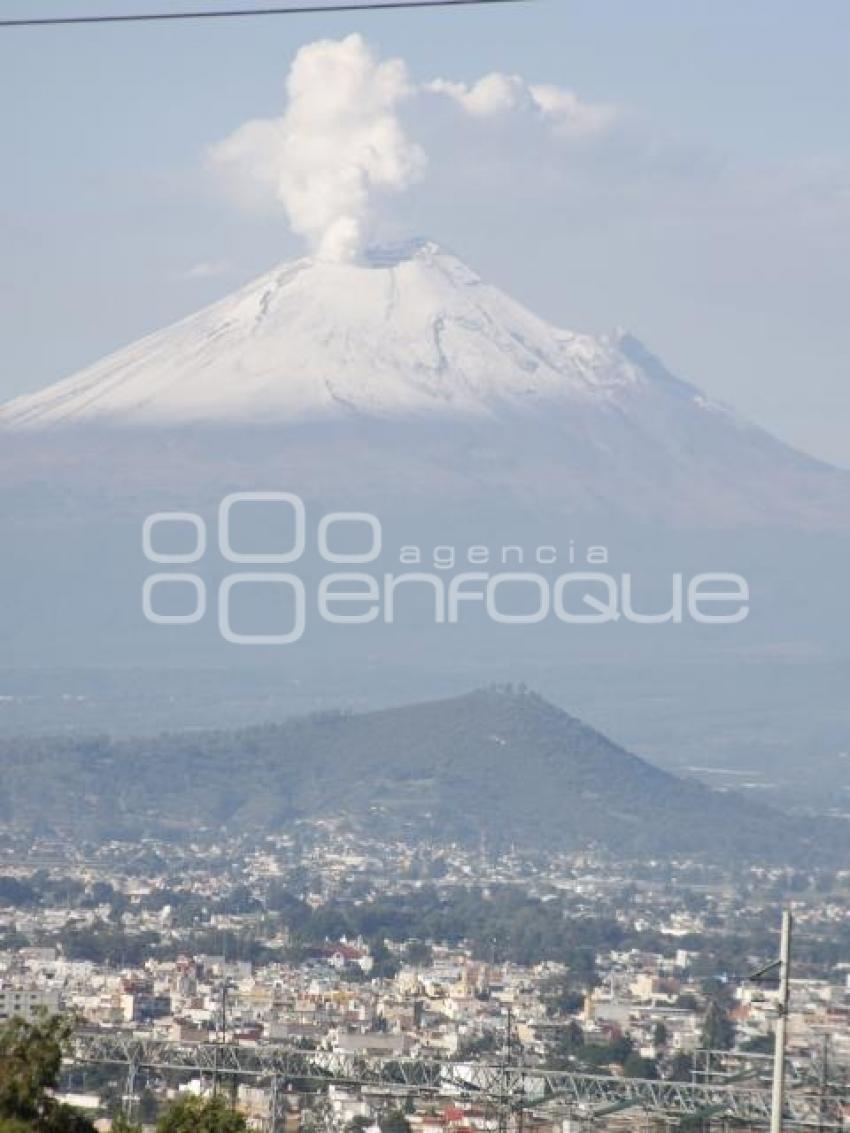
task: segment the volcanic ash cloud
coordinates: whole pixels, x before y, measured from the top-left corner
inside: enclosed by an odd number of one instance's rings
[[[379,61],[362,37],[354,34],[340,41],[322,40],[303,47],[297,54],[286,81],[287,102],[283,118],[250,121],[212,149],[214,161],[273,189],[275,196],[285,209],[293,231],[305,237],[319,259],[352,260],[368,240],[375,197],[382,192],[405,190],[423,174],[426,162],[425,152],[407,136],[398,115],[399,105],[414,93],[402,60]]]

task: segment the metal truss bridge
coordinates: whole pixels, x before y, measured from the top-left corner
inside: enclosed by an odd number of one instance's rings
[[[271,1130],[277,1128],[278,1105],[287,1089],[310,1091],[332,1084],[363,1089],[386,1096],[416,1094],[460,1100],[484,1101],[508,1112],[536,1111],[591,1119],[632,1108],[679,1120],[687,1116],[735,1120],[752,1126],[770,1124],[770,1089],[741,1082],[677,1082],[595,1075],[529,1065],[451,1061],[430,1056],[413,1058],[303,1050],[277,1044],[195,1043],[150,1039],[123,1032],[77,1031],[68,1057],[74,1064],[109,1064],[127,1068],[128,1096],[132,1096],[138,1071],[158,1073],[190,1072],[196,1075],[268,1083],[272,1094]],[[841,1130],[848,1097],[845,1090],[815,1089],[807,1085],[787,1090],[784,1122],[789,1126]]]

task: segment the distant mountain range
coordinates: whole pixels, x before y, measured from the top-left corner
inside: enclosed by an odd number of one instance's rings
[[[24,828],[86,841],[154,835],[175,839],[282,830],[299,819],[340,818],[374,835],[478,844],[482,838],[495,850],[514,844],[526,848],[568,850],[594,845],[621,855],[694,855],[731,860],[838,860],[850,845],[850,827],[837,823],[807,824],[731,793],[719,792],[654,767],[531,692],[498,687],[450,699],[363,714],[327,713],[239,731],[172,734],[149,740],[52,739],[0,742],[0,818]]]

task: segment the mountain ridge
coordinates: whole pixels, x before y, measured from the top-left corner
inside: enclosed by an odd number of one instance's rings
[[[17,398],[0,409],[0,424],[15,428],[98,423],[149,425],[297,422],[339,412],[391,417],[443,412],[477,415],[520,406],[528,399],[613,397],[618,390],[641,383],[641,374],[618,349],[616,339],[577,334],[551,325],[479,277],[463,261],[431,241],[417,240],[392,248],[375,249],[363,262],[341,263],[307,257],[278,265],[233,293],[170,326],[146,336],[45,390]]]
[[[796,451],[674,375],[638,340],[629,334],[596,337],[554,327],[485,281],[455,256],[427,240],[373,253],[371,262],[341,265],[307,258],[283,265],[181,322],[154,333],[55,385],[0,406],[0,474],[10,485],[43,483],[46,465],[63,480],[63,498],[89,479],[107,500],[120,491],[135,501],[161,479],[193,488],[227,479],[235,488],[320,485],[329,499],[340,489],[363,500],[378,500],[401,482],[416,496],[441,483],[441,499],[472,499],[487,487],[560,513],[613,515],[690,526],[780,525],[805,529],[850,530],[850,475]]]
[[[489,688],[446,699],[363,713],[329,712],[231,732],[191,733],[112,742],[103,738],[0,741],[0,785],[7,820],[77,839],[156,836],[189,838],[282,829],[302,819],[339,818],[389,838],[451,840],[475,844],[484,835],[491,844],[570,851],[598,845],[618,854],[700,856],[764,860],[841,856],[849,836],[841,824],[820,824],[816,838],[803,822],[736,795],[715,791],[695,781],[678,778],[623,749],[586,724],[525,689]],[[37,800],[26,784],[40,783]]]

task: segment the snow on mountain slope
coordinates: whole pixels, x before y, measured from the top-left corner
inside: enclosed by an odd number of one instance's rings
[[[300,260],[275,269],[234,294],[175,325],[140,340],[87,369],[36,394],[18,398],[0,410],[0,424],[22,428],[77,423],[174,424],[203,421],[221,423],[296,421],[349,412],[385,417],[438,412],[480,415],[562,399],[575,403],[602,402],[646,379],[615,343],[554,328],[482,280],[455,257],[430,243],[419,243],[374,254],[362,265]]]
[[[431,242],[417,242],[373,253],[363,264],[344,264],[305,259],[284,265],[203,311],[133,344],[74,376],[0,408],[0,477],[8,486],[62,465],[98,484],[172,482],[190,475],[210,485],[226,472],[233,482],[273,484],[284,459],[288,476],[333,496],[341,483],[357,493],[396,491],[468,499],[477,492],[497,491],[528,503],[589,514],[605,509],[634,518],[691,525],[787,524],[845,530],[850,526],[850,475],[803,456],[670,374],[638,341],[626,335],[598,338],[555,328],[482,280],[458,259]],[[175,431],[182,431],[180,477],[166,466],[178,456],[152,453]]]

